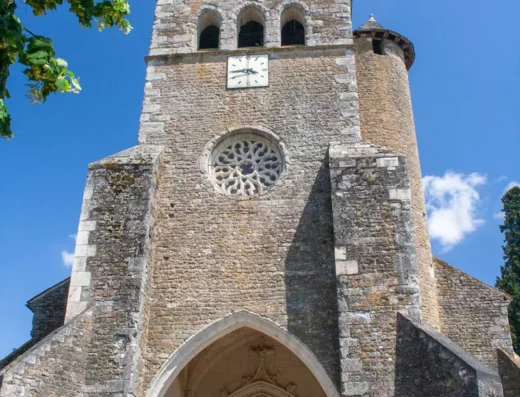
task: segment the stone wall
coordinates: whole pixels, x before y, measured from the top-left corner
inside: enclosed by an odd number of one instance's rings
[[[0,371],[30,349],[43,338],[64,324],[65,315],[70,279],[67,279],[44,291],[28,301],[27,305],[34,314],[33,319],[33,326],[31,332],[31,339],[0,360]]]
[[[435,258],[436,271],[438,286],[438,291],[442,329],[442,333],[487,365],[496,366],[497,359],[496,352],[498,346],[512,353],[512,344],[509,327],[507,310],[510,300],[508,296],[440,260]]]
[[[417,261],[414,243],[410,198],[410,188],[405,156],[368,144],[331,145],[330,155],[334,224],[334,233],[339,317],[342,376],[342,395],[347,396],[394,396],[394,371],[397,319],[397,311],[404,311],[418,320],[421,318]]]
[[[359,138],[353,52],[347,47],[272,49],[270,53],[270,88],[242,90],[226,90],[226,54],[212,53],[150,58],[140,141],[165,146],[164,167],[159,186],[156,226],[152,242],[153,252],[147,308],[147,337],[143,363],[145,367],[141,394],[147,390],[150,380],[173,351],[207,324],[237,310],[246,309],[272,319],[307,344],[320,359],[333,379],[339,379],[333,233],[329,176],[327,156],[329,142],[333,140],[353,140]],[[207,155],[215,144],[231,134],[243,131],[257,133],[279,145],[285,159],[285,170],[277,185],[266,194],[246,200],[233,199],[222,195],[205,179],[201,168],[207,168]]]
[[[361,128],[361,136],[364,141],[385,147],[402,154],[406,156],[409,172],[411,192],[412,215],[414,220],[415,244],[418,258],[423,316],[425,321],[434,326],[439,326],[438,302],[429,236],[426,219],[426,213],[422,183],[422,179],[407,71],[402,50],[393,42],[386,40],[385,45],[386,51],[385,55],[374,54],[371,38],[360,38],[355,40],[356,44],[356,62]]]
[[[396,367],[396,384],[395,397],[412,397],[417,396],[440,397],[502,397],[503,393],[498,373],[476,360],[451,341],[431,328],[422,326],[399,313],[397,326]]]
[[[56,329],[62,326],[64,323],[70,279],[67,279],[50,288],[29,301],[27,305],[34,313],[33,320],[33,325],[31,333],[32,339],[38,341]]]
[[[352,43],[351,9],[350,0],[312,0],[308,1],[292,0],[269,0],[261,2],[227,0],[216,3],[204,3],[200,1],[186,0],[164,0],[157,3],[150,55],[161,55],[177,53],[187,53],[197,51],[197,29],[199,17],[206,11],[214,12],[220,22],[220,48],[224,50],[233,50],[237,48],[238,24],[239,16],[244,7],[251,6],[260,11],[265,21],[264,43],[266,47],[276,47],[281,45],[281,16],[287,6],[295,6],[300,9],[304,17],[304,25],[306,29],[306,44],[311,45],[344,44]]]
[[[208,142],[218,136],[233,129],[249,126],[263,126],[285,139],[288,134],[295,140],[299,136],[298,148],[304,151],[300,156],[308,156],[311,145],[318,145],[322,158],[329,139],[352,141],[359,140],[360,135],[354,55],[352,46],[322,46],[318,47],[297,47],[264,49],[258,48],[231,52],[219,51],[169,56],[151,56],[147,58],[148,65],[139,141],[143,144],[178,145],[182,143],[193,156],[191,162],[199,158]],[[269,53],[269,87],[243,90],[226,90],[228,56],[242,54],[252,55]],[[192,147],[197,140],[200,147]]]
[[[497,353],[499,373],[502,381],[504,392],[504,397],[520,397],[520,357],[514,354],[510,355],[501,349],[498,349]]]
[[[154,223],[153,210],[157,180],[159,176],[159,163],[160,147],[142,145],[117,154],[90,165],[78,231],[67,313],[67,321],[73,318],[85,307],[92,307],[92,337],[87,350],[87,371],[82,392],[89,396],[106,396],[112,393],[134,393],[137,382],[145,282],[148,268],[149,236]]]
[[[0,397],[31,397],[35,396],[42,397],[77,397],[84,384],[87,365],[87,348],[90,341],[92,321],[92,311],[85,311],[67,324],[49,335],[18,358],[12,363],[0,370],[0,378],[4,379],[0,387]]]

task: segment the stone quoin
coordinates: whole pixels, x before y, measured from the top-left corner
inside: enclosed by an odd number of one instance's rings
[[[186,0],[158,0],[147,69],[138,145],[89,165],[71,277],[32,298],[27,305],[34,313],[32,339],[0,362],[0,397],[326,397],[349,396],[378,397],[518,397],[519,359],[513,354],[507,316],[510,298],[431,255],[408,76],[416,55],[412,42],[400,34],[382,27],[373,16],[356,31],[352,30],[350,0],[224,0],[217,2]]]

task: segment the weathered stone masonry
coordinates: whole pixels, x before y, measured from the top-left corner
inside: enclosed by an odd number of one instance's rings
[[[396,329],[397,311],[403,311],[420,322],[421,317],[417,260],[415,251],[410,203],[410,190],[405,157],[370,144],[353,144],[349,145],[332,145],[330,154],[336,261],[336,273],[338,280],[338,299],[342,376],[342,394],[347,396],[372,395],[383,389],[391,396],[394,386],[394,368],[384,364],[395,360]]]
[[[510,302],[510,298],[499,291],[481,282],[440,260],[435,258],[440,313],[443,333],[468,352],[487,365],[497,367],[497,348],[502,348],[512,353],[511,335],[507,318],[507,308]]]
[[[272,397],[324,397],[351,396],[376,397],[516,397],[517,358],[495,349],[511,350],[506,313],[509,298],[431,256],[407,72],[415,57],[412,43],[400,35],[381,27],[373,18],[352,34],[350,0],[283,1],[279,0],[239,1],[160,0],[157,4],[152,43],[149,55],[138,146],[90,165],[64,319],[66,283],[35,299],[34,339],[0,362],[0,397],[249,397],[252,389]],[[276,168],[277,173],[260,194],[238,195],[222,188],[225,181],[215,179],[213,162],[232,141],[248,147],[242,156],[236,147],[225,155],[241,155],[240,164],[247,164],[228,180],[255,183],[256,159]],[[232,55],[269,55],[269,87],[226,90],[227,58]],[[237,48],[238,24],[246,13],[259,16],[264,28],[264,46]],[[306,45],[281,46],[281,18],[290,7],[296,9],[305,32]],[[207,12],[220,27],[220,48],[197,51],[198,27]],[[275,148],[275,155],[259,147]]]
[[[48,396],[75,397],[85,383],[85,375],[87,368],[87,352],[91,335],[92,313],[90,310],[82,313],[66,325],[55,331],[23,354],[17,357],[16,361],[0,369],[0,378],[4,378],[0,385],[0,396],[5,397]]]
[[[149,236],[153,223],[153,202],[157,180],[159,176],[159,161],[160,147],[143,145],[115,155],[90,165],[77,242],[75,262],[72,274],[67,315],[68,323],[19,358],[12,367],[1,370],[5,375],[0,395],[4,397],[37,395],[50,396],[56,393],[61,396],[76,396],[80,392],[87,396],[134,394],[137,386],[137,370],[140,354],[139,342],[141,337],[144,288],[147,273]],[[78,313],[83,306],[87,310]]]
[[[34,312],[33,323],[33,327],[31,333],[31,339],[38,341],[56,329],[62,326],[64,322],[66,306],[70,280],[66,279],[35,297],[28,301],[27,306]]]
[[[520,397],[520,358],[516,355],[511,355],[500,349],[498,349],[497,360],[498,362],[499,372],[502,382],[504,394],[504,397]]]
[[[487,397],[502,396],[502,385],[498,373],[476,360],[447,338],[428,326],[422,326],[414,321],[398,313],[397,330],[397,360],[395,366],[395,396],[404,397],[413,396],[466,397],[486,396]]]
[[[70,280],[69,278],[62,281],[30,299],[27,303],[27,307],[34,313],[31,334],[31,339],[15,350],[6,357],[0,360],[0,369],[4,368],[19,357],[52,332],[64,325],[64,321]]]
[[[107,393],[120,393],[135,394],[138,380],[137,373],[140,351],[139,345],[142,331],[142,314],[149,255],[149,237],[154,224],[153,212],[156,185],[159,177],[159,157],[162,147],[142,145],[107,158],[90,166],[80,224],[80,231],[85,223],[91,225],[89,235],[77,240],[76,255],[72,276],[69,301],[72,305],[78,298],[88,306],[92,306],[92,332],[94,336],[90,342],[87,360],[89,370],[86,375],[83,392],[91,396]],[[69,318],[73,316],[77,306],[69,306],[67,314]],[[81,293],[72,288],[81,285]],[[76,278],[89,282],[75,283]],[[87,257],[82,256],[84,252],[88,253]]]
[[[439,327],[438,300],[428,231],[420,165],[408,78],[408,69],[414,61],[413,45],[406,39],[394,32],[389,31],[374,22],[369,22],[355,32],[357,75],[362,139],[367,142],[388,148],[406,156],[409,170],[412,212],[414,227],[414,237],[418,260],[422,305],[424,320],[433,326]],[[382,42],[384,49],[384,55],[375,54],[373,50],[373,41],[376,37],[386,37]],[[395,41],[387,38],[390,34],[396,37]]]
[[[142,123],[141,142],[165,145],[164,168],[158,192],[158,209],[149,287],[152,298],[146,305],[150,315],[145,352],[146,368],[143,379],[144,388],[166,359],[185,339],[208,323],[234,310],[245,308],[273,319],[308,344],[321,359],[332,378],[339,379],[337,340],[337,315],[335,291],[333,232],[327,155],[329,142],[339,137],[347,141],[359,139],[353,51],[347,46],[296,48],[273,52],[270,62],[270,86],[268,90],[234,91],[225,90],[226,56],[217,53],[195,54],[149,59],[155,65],[149,71],[147,87],[153,94],[145,105],[146,121]],[[231,200],[207,186],[201,178],[200,159],[209,142],[242,129],[262,134],[272,131],[285,149],[286,169],[280,184],[268,194],[252,200]]]

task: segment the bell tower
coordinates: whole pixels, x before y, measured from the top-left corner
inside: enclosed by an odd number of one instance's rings
[[[158,0],[147,69],[138,145],[89,165],[68,296],[56,307],[66,307],[65,324],[55,324],[0,362],[0,397],[110,397],[301,397],[504,396],[499,375],[427,325],[442,325],[444,333],[487,364],[494,365],[497,345],[509,350],[512,342],[507,327],[507,297],[439,261],[432,261],[424,215],[419,164],[407,77],[414,55],[412,42],[370,20],[353,34],[351,30],[351,0],[223,0],[216,2],[196,0]],[[48,297],[65,295],[54,287],[43,294]]]
[[[168,355],[178,347],[186,337],[197,332],[207,324],[237,310],[248,310],[277,323],[308,346],[318,358],[335,384],[340,382],[338,326],[333,225],[327,153],[330,142],[355,142],[360,136],[350,0],[302,1],[223,1],[215,2],[170,0],[158,2],[148,65],[139,141],[141,145],[159,145],[164,147],[149,271],[146,334],[143,340],[143,359],[146,363],[141,385],[145,389]]]
[[[147,71],[138,146],[91,166],[78,238],[77,259],[73,272],[66,319],[70,320],[90,306],[94,312],[94,333],[106,335],[107,340],[94,339],[99,347],[111,342],[110,334],[132,335],[117,344],[114,362],[125,378],[123,389],[138,396],[171,397],[242,394],[266,386],[279,396],[309,389],[320,397],[372,395],[382,388],[393,391],[395,351],[397,311],[420,322],[421,311],[407,158],[398,152],[361,141],[355,53],[349,1],[225,1],[214,3],[196,1],[164,0],[158,2]],[[275,354],[265,364],[264,386],[252,382],[261,363],[249,352],[261,345]],[[118,308],[117,322],[106,315],[108,308]],[[116,229],[126,236],[107,240]],[[219,376],[219,368],[228,365],[232,369]],[[138,233],[129,240],[127,229]]]
[[[150,52],[147,58],[147,76],[139,139],[140,145],[159,145],[164,147],[149,271],[146,334],[143,340],[143,359],[146,363],[141,385],[145,389],[168,355],[188,337],[208,324],[236,310],[249,310],[279,324],[306,344],[318,358],[335,384],[339,384],[340,372],[333,224],[327,154],[330,142],[354,142],[360,136],[350,0],[302,1],[223,1],[215,2],[170,0],[158,2]]]

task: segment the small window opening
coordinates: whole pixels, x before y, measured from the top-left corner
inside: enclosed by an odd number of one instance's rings
[[[220,19],[218,15],[213,11],[205,11],[200,17],[198,23],[198,30],[199,34],[198,41],[198,49],[219,49],[220,23]]]
[[[280,25],[282,26],[281,33],[281,46],[290,45],[305,45],[305,21],[302,9],[298,6],[293,5],[286,8],[281,15]]]
[[[263,46],[264,27],[260,23],[253,21],[249,21],[240,28],[238,47],[246,47]]]
[[[291,20],[284,25],[282,29],[282,46],[289,45],[305,45],[305,33],[304,26],[299,22],[295,20]]]
[[[372,40],[373,52],[376,54],[380,55],[384,55],[384,45],[383,40],[378,40],[374,39]]]
[[[239,24],[238,47],[247,47],[264,46],[264,19],[262,13],[257,9],[253,7],[249,7],[240,13]]]
[[[212,25],[207,27],[201,32],[199,42],[199,49],[206,49],[219,48],[219,41],[220,29],[216,26]]]

